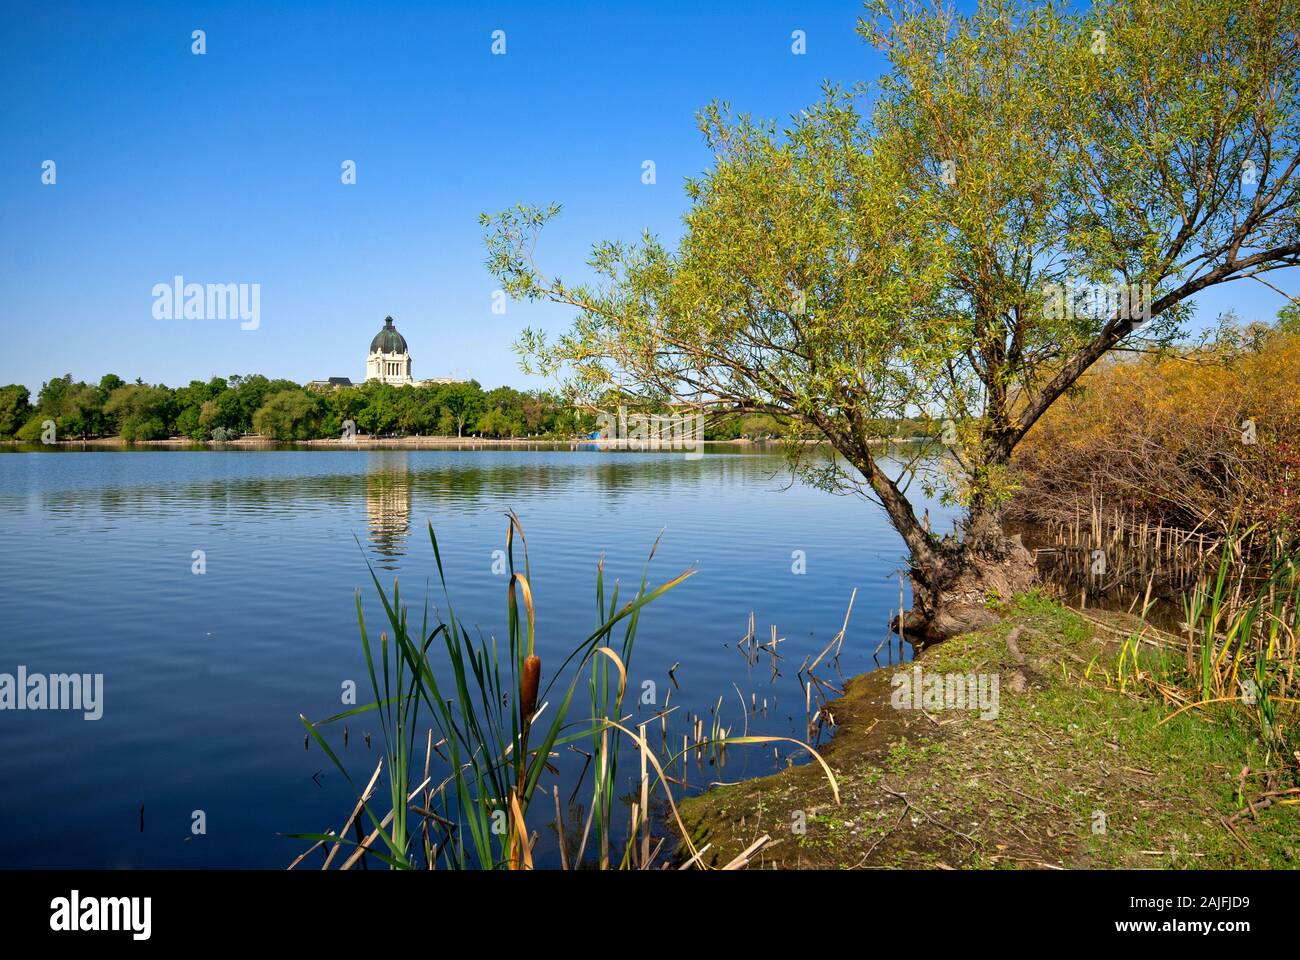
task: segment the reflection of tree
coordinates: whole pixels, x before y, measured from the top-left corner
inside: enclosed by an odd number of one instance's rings
[[[398,565],[394,562],[405,553],[405,543],[410,531],[412,498],[408,455],[403,451],[399,453],[374,455],[368,460],[365,481],[367,515],[371,542],[382,559],[379,565],[392,570]]]
[[[365,499],[372,542],[394,551],[402,549],[415,512],[431,515],[442,504],[519,506],[528,498],[576,497],[615,505],[628,496],[649,494],[666,498],[707,485],[712,490],[756,481],[781,486],[785,462],[776,454],[747,451],[742,455],[708,453],[702,460],[690,460],[679,453],[573,452],[567,443],[524,451],[415,451],[411,450],[234,452],[187,454],[170,451],[111,455],[156,458],[145,479],[39,492],[43,510],[55,514],[97,509],[103,515],[189,515],[201,508],[216,520],[251,514],[270,518],[302,510],[324,515],[337,508],[340,536],[352,535],[345,513]],[[278,469],[286,458],[299,458],[291,470],[198,477],[186,457],[220,458],[267,458]],[[0,490],[0,503],[10,493]]]

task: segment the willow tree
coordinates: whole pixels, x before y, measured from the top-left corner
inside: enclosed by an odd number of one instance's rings
[[[527,369],[559,376],[577,402],[620,393],[783,417],[795,433],[816,430],[840,455],[827,464],[790,445],[795,472],[824,487],[860,493],[881,505],[907,546],[914,586],[909,630],[938,639],[983,620],[988,593],[1009,593],[1033,583],[1033,558],[1001,525],[1000,506],[1014,489],[1011,453],[1039,418],[1092,365],[1111,351],[1149,348],[1175,338],[1199,290],[1300,263],[1297,177],[1297,1],[1104,0],[1085,13],[1013,2],[984,4],[969,17],[942,6],[894,6],[872,3],[858,30],[886,53],[891,68],[875,88],[835,89],[783,127],[711,106],[699,118],[715,162],[686,188],[690,203],[679,242],[597,243],[588,265],[595,279],[574,286],[541,270],[535,257],[540,232],[560,209],[523,206],[484,219],[490,267],[509,294],[573,307],[573,328],[555,340],[528,329],[518,343]],[[949,451],[938,474],[925,459],[880,455],[895,420],[926,418]],[[959,531],[940,539],[918,517],[906,493],[911,483],[934,484],[965,508]]]

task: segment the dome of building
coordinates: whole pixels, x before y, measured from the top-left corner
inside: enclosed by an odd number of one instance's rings
[[[412,385],[411,360],[406,340],[395,328],[392,317],[388,315],[385,319],[385,325],[372,340],[367,360],[367,381],[376,380],[394,386]]]
[[[372,340],[369,353],[402,354],[408,353],[408,347],[404,338],[395,328],[393,318],[389,315],[385,320],[385,325]]]

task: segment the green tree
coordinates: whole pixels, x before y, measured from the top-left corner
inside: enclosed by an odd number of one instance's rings
[[[125,381],[120,377],[114,374],[106,374],[100,379],[99,388],[105,400],[112,392],[120,387],[125,385]]]
[[[163,439],[169,436],[168,423],[170,418],[171,394],[165,387],[144,385],[137,383],[123,386],[113,391],[102,410],[108,421],[116,423],[119,435],[126,441]]]
[[[27,387],[20,384],[11,384],[0,388],[0,437],[10,437],[16,434],[31,415],[30,393]]]
[[[405,386],[398,389],[396,401],[396,426],[403,435],[409,435],[427,432],[430,425],[425,407],[422,403],[420,394],[424,391],[412,386]]]
[[[265,403],[255,413],[253,419],[253,429],[261,435],[283,441],[311,439],[320,435],[321,410],[317,399],[300,388],[281,390],[268,396]]]
[[[233,375],[228,379],[228,392],[217,396],[218,406],[221,414],[218,425],[243,432],[255,429],[253,421],[254,415],[263,405],[270,395],[287,390],[299,390],[299,386],[291,381],[283,379],[271,379],[259,374]]]
[[[475,420],[485,408],[483,391],[478,382],[472,380],[467,382],[442,385],[439,391],[438,398],[439,405],[447,411],[455,425],[455,432],[457,437],[463,436],[465,426]]]
[[[190,405],[181,410],[176,419],[176,431],[195,440],[207,439],[208,432],[201,424],[201,407]]]
[[[501,386],[487,392],[482,400],[485,411],[478,419],[477,429],[480,433],[497,437],[515,437],[525,432],[526,417],[524,408],[526,396],[519,391],[507,386]]]
[[[389,385],[376,382],[369,382],[363,386],[362,391],[366,401],[365,405],[359,412],[356,418],[357,425],[366,433],[372,435],[382,435],[390,433],[396,429],[399,411],[398,406],[397,389]]]
[[[361,411],[366,407],[366,396],[360,389],[353,387],[347,387],[329,391],[325,396],[325,402],[333,420],[342,430],[342,424],[349,420],[359,425]]]
[[[42,385],[37,397],[36,410],[52,418],[56,418],[62,413],[64,401],[73,384],[71,373],[59,378],[53,378]]]
[[[442,436],[458,435],[458,427],[456,419],[448,409],[444,408],[439,408],[439,412],[436,424],[437,433]]]
[[[49,419],[46,415],[38,413],[31,416],[18,430],[15,435],[18,440],[33,443],[41,441],[44,430],[44,422]]]
[[[910,553],[914,601],[908,628],[939,639],[988,619],[984,596],[1024,588],[1035,578],[1032,556],[1001,530],[1001,504],[1014,488],[1010,454],[1048,408],[1108,352],[1170,342],[1196,294],[1208,287],[1299,264],[1300,60],[1298,0],[1265,0],[1243,9],[1227,0],[1102,0],[1081,14],[1019,2],[985,2],[969,17],[946,7],[875,0],[859,29],[891,62],[869,114],[859,110],[857,92],[833,89],[784,129],[711,106],[700,117],[715,163],[686,187],[692,205],[675,249],[648,235],[638,244],[599,243],[589,261],[597,279],[575,286],[540,273],[531,254],[538,234],[559,209],[522,207],[486,216],[489,267],[512,297],[552,300],[577,311],[572,329],[556,341],[527,329],[518,343],[527,369],[563,377],[569,397],[589,404],[613,388],[656,401],[672,398],[706,407],[777,416],[813,429],[841,454],[828,464],[791,447],[797,473],[822,486],[861,494],[882,506]],[[925,422],[951,452],[951,471],[936,474],[933,460],[877,458],[884,431],[905,417]],[[926,530],[904,492],[917,479],[966,507],[962,534],[941,541]],[[1077,309],[1075,285],[1096,285],[1105,303]]]
[[[1300,333],[1300,303],[1290,302],[1282,307],[1276,315],[1275,326],[1279,331],[1288,334]]]
[[[58,419],[59,432],[65,436],[76,436],[85,437],[102,435],[106,430],[106,418],[103,412],[104,399],[101,391],[96,387],[81,382],[69,387],[64,394]]]
[[[244,418],[244,410],[236,389],[227,389],[200,406],[200,424],[207,433],[219,429],[227,433],[236,434],[247,432],[251,427],[251,417],[247,422]]]
[[[517,414],[512,414],[498,407],[490,410],[480,416],[476,424],[476,430],[480,435],[501,438],[507,438],[517,436],[522,430],[522,421]]]

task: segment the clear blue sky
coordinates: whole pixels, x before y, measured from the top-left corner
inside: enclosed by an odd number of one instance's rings
[[[410,344],[416,377],[461,375],[494,385],[537,386],[520,372],[510,345],[526,324],[562,328],[567,316],[557,308],[511,303],[505,316],[494,315],[477,214],[522,202],[561,202],[566,211],[539,251],[543,267],[575,279],[594,239],[634,239],[644,228],[674,238],[686,205],[681,181],[708,165],[693,113],[714,98],[755,114],[785,118],[818,97],[823,78],[845,82],[878,77],[882,59],[854,33],[858,1],[589,3],[65,3],[8,4],[0,23],[0,381],[38,385],[65,372],[93,381],[106,372],[175,386],[216,375],[257,372],[303,381],[332,375],[362,378],[367,343],[390,313]],[[154,320],[152,286],[178,274],[193,282],[261,284],[261,327],[243,332],[236,321]],[[1251,281],[1202,298],[1203,316],[1234,305],[1244,317],[1271,317],[1282,299]],[[807,55],[792,56],[790,35],[797,28],[807,33]],[[506,30],[507,55],[491,55],[491,33]],[[343,160],[357,163],[357,185],[339,183]],[[57,163],[57,185],[41,185],[41,163]],[[206,30],[206,55],[190,53],[194,29]],[[641,184],[641,164],[656,162],[658,184]]]

